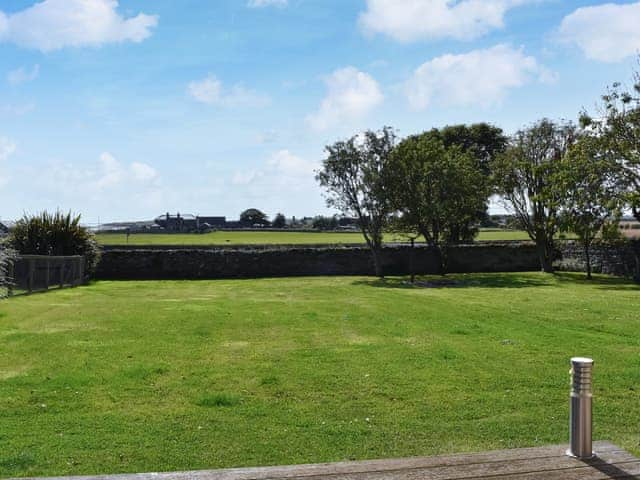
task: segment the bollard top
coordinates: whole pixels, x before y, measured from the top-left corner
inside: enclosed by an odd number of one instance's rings
[[[585,357],[574,357],[572,358],[571,359],[571,363],[574,364],[586,364],[591,365],[594,363],[593,359]]]

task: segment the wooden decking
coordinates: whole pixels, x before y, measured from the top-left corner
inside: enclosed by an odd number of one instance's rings
[[[221,470],[84,477],[67,477],[66,480],[255,480],[285,479],[290,480],[317,480],[321,479],[344,480],[442,480],[465,479],[526,480],[548,479],[561,480],[640,479],[640,459],[608,442],[597,442],[594,446],[597,457],[586,462],[567,457],[565,453],[567,446],[560,446],[497,451],[477,454],[401,459],[275,467],[228,469]]]

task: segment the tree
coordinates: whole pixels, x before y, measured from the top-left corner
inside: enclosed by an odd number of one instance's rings
[[[338,210],[344,215],[357,217],[360,229],[371,252],[376,276],[383,277],[381,258],[383,231],[388,221],[390,208],[385,182],[387,165],[396,142],[396,135],[392,128],[384,127],[380,132],[368,131],[344,141],[340,141],[326,147],[327,158],[323,162],[322,168],[316,177],[321,186],[325,188],[327,205]]]
[[[80,224],[81,217],[70,213],[64,214],[58,211],[53,215],[45,211],[38,215],[30,216],[25,215],[22,219],[18,221],[8,237],[8,245],[22,255],[44,255],[61,256],[80,255],[85,258],[85,271],[89,274],[94,272],[100,258],[100,249],[94,235]]]
[[[482,175],[474,156],[458,146],[445,147],[442,141],[427,133],[410,137],[401,142],[394,151],[388,170],[388,182],[391,201],[394,210],[398,212],[398,221],[404,230],[416,232],[423,236],[428,245],[435,249],[439,258],[441,273],[446,273],[448,246],[456,241],[457,228],[470,222],[486,202],[488,191],[487,185],[477,178]]]
[[[586,112],[582,112],[581,119],[581,125],[591,131],[595,137],[599,138],[603,150],[614,157],[620,167],[627,185],[626,200],[636,218],[640,221],[640,69],[633,73],[633,84],[631,88],[626,88],[620,83],[614,83],[602,97],[603,104],[595,119]],[[638,62],[640,66],[640,56]]]
[[[278,229],[282,229],[286,227],[286,219],[283,213],[277,213],[272,223],[272,227]]]
[[[470,125],[459,125],[447,126],[441,129],[432,129],[429,133],[442,141],[446,149],[456,146],[473,156],[480,173],[476,179],[489,186],[491,181],[491,165],[493,160],[506,149],[508,140],[502,129],[486,123],[479,123]],[[488,215],[488,201],[478,207],[476,215],[469,217],[466,222],[451,226],[451,241],[455,243],[466,241],[472,241],[478,233],[478,226]],[[492,192],[488,189],[486,201]]]
[[[338,219],[334,216],[330,217],[320,216],[316,216],[313,220],[313,228],[317,230],[333,230],[337,229],[338,225]]]
[[[549,273],[553,273],[554,238],[560,226],[559,213],[565,193],[556,181],[565,156],[576,137],[576,127],[570,123],[556,123],[544,118],[525,130],[518,131],[510,140],[510,144],[505,152],[497,157],[492,166],[494,180],[499,192],[505,201],[505,206],[513,211],[527,233],[536,244],[542,270]]]
[[[240,214],[240,220],[241,222],[251,226],[268,226],[269,224],[268,216],[264,213],[259,210],[254,208],[251,208],[244,211]]]
[[[608,223],[615,222],[617,234],[617,224],[624,205],[624,193],[625,187],[616,162],[601,147],[601,142],[598,137],[584,136],[568,152],[565,163],[558,176],[559,187],[566,193],[562,206],[561,224],[565,230],[575,232],[584,249],[588,279],[592,279],[591,254],[591,245],[598,235],[606,236],[606,232],[613,229],[606,228]]]

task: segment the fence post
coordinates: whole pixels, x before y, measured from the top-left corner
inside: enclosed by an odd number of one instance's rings
[[[578,459],[588,459],[594,456],[592,449],[592,378],[593,360],[589,358],[575,357],[571,359],[571,369],[572,383],[570,402],[570,448],[567,454]]]
[[[34,274],[35,272],[35,261],[32,257],[27,259],[28,267],[28,272],[27,285],[28,293],[33,293]]]

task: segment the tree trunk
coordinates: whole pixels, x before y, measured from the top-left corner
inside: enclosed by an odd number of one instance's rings
[[[637,240],[632,242],[631,247],[632,245],[632,250],[635,262],[634,277],[635,282],[640,283],[640,241]]]
[[[436,255],[438,262],[439,274],[443,276],[445,276],[447,271],[446,268],[446,259],[441,246],[439,244],[435,244],[433,248],[435,249]]]
[[[584,246],[586,265],[587,277],[588,281],[592,279],[592,271],[590,253],[590,246],[588,241],[585,241]]]
[[[550,242],[542,241],[537,241],[537,249],[542,271],[546,273],[554,273],[553,262],[552,255],[553,257],[553,246],[548,244]]]
[[[414,257],[415,239],[411,237],[411,245],[409,265],[410,271],[411,284],[415,284],[415,276],[414,261]]]
[[[381,248],[378,246],[372,246],[371,249],[372,256],[374,267],[375,275],[381,279],[384,279],[384,274],[382,266],[381,253]]]

